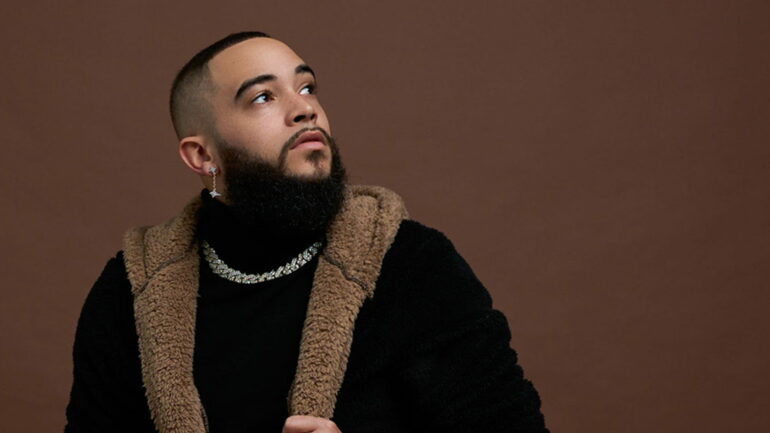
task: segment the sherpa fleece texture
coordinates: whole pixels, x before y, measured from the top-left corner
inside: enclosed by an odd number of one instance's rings
[[[385,433],[436,431],[447,433],[474,432],[547,432],[538,393],[517,362],[517,354],[510,346],[511,334],[504,313],[492,308],[492,298],[443,233],[406,218],[401,202],[394,193],[376,187],[351,187],[351,200],[358,203],[356,190],[364,193],[360,204],[347,203],[348,216],[362,212],[370,216],[351,220],[343,216],[333,232],[351,239],[376,239],[368,242],[344,242],[348,248],[328,248],[319,262],[329,272],[313,284],[297,373],[288,401],[290,414],[309,414],[331,418],[343,433]],[[207,426],[190,373],[195,305],[193,288],[198,282],[196,246],[184,244],[191,235],[178,228],[191,226],[195,209],[194,200],[178,217],[163,225],[137,232],[126,240],[146,245],[149,256],[134,256],[131,283],[122,251],[110,260],[86,299],[76,333],[74,350],[74,380],[67,412],[67,433],[104,431],[142,433],[153,432],[150,410],[152,406],[158,431],[202,432]],[[391,215],[397,228],[394,240],[381,221],[380,214]],[[162,282],[177,286],[179,299],[161,291]],[[137,331],[145,334],[140,362]]]
[[[152,227],[139,227],[128,231],[124,238],[124,254],[127,272],[131,282],[144,381],[151,415],[159,432],[207,432],[205,414],[193,378],[194,334],[199,275],[199,241],[195,232],[201,198],[197,195],[184,209],[182,213],[164,224]],[[366,297],[372,298],[383,258],[395,236],[401,221],[408,216],[404,204],[398,195],[382,187],[351,185],[346,190],[342,208],[327,232],[327,244],[321,254],[315,273],[306,318],[304,324],[296,373],[288,395],[289,413],[331,418],[346,369],[357,314]]]

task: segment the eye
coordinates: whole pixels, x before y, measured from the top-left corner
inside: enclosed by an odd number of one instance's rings
[[[258,94],[254,99],[253,97],[252,102],[256,102],[257,103],[262,104],[268,101],[268,97],[269,99],[271,97],[270,92],[265,92]]]
[[[316,93],[317,89],[317,86],[313,84],[309,84],[305,86],[300,90],[300,94],[311,94]],[[308,90],[305,92],[306,88]]]

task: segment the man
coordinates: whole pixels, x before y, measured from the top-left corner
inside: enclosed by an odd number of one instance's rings
[[[132,228],[126,233],[122,250],[109,262],[87,296],[78,324],[73,352],[74,374],[65,432],[414,432],[423,431],[462,432],[513,431],[546,432],[538,394],[518,365],[505,315],[494,309],[488,293],[444,234],[410,219],[399,195],[382,187],[347,184],[345,170],[327,118],[317,98],[315,71],[285,44],[258,31],[229,35],[198,53],[180,71],[172,87],[170,108],[182,160],[201,178],[205,187],[178,215],[157,226]]]

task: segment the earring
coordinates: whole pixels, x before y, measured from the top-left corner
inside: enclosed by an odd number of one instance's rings
[[[212,174],[213,178],[213,186],[212,191],[209,192],[212,198],[222,195],[220,193],[216,191],[216,177],[217,169],[214,165],[209,168],[209,172]]]

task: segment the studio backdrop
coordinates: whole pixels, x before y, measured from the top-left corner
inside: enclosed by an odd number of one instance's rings
[[[412,218],[446,233],[507,316],[521,366],[540,392],[547,426],[554,432],[710,432],[767,430],[770,392],[768,341],[770,198],[770,78],[768,4],[762,1],[504,1],[276,2],[187,0],[170,2],[27,2],[2,5],[0,129],[2,133],[2,289],[0,297],[0,431],[61,431],[72,378],[72,342],[82,302],[129,227],[163,222],[203,188],[198,177],[182,163],[168,114],[168,92],[175,73],[195,51],[232,32],[259,29],[287,43],[316,70],[322,102],[353,183],[383,185],[402,195]]]

